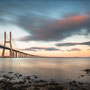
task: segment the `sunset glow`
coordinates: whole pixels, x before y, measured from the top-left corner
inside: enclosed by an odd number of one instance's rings
[[[86,2],[83,0],[72,1],[70,0],[67,2],[68,1],[58,0],[47,0],[34,0],[36,1],[31,0],[27,0],[27,2],[24,0],[8,0],[8,2],[5,0],[1,0],[0,3],[0,45],[3,45],[4,37],[4,31],[6,31],[8,36],[7,35],[7,39],[9,39],[9,33],[11,30],[12,34],[12,44],[13,48],[31,54],[48,57],[90,57],[90,1],[88,0]],[[0,49],[0,57],[2,54],[2,49]],[[9,52],[7,50],[6,54],[8,55]]]

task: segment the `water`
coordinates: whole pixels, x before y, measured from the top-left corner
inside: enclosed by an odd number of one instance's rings
[[[83,70],[88,69],[90,69],[90,58],[12,58],[14,59],[8,58],[0,58],[0,71],[6,71],[11,72],[20,73],[24,75],[36,75],[41,77],[39,78],[48,79],[46,80],[54,79],[58,81],[62,81],[64,82],[72,80],[75,80],[85,82],[89,82],[90,84],[90,76],[86,74]],[[81,75],[86,75],[83,77],[79,78],[80,76]]]

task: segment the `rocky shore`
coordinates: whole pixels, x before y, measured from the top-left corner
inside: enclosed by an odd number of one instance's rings
[[[3,71],[1,71],[0,74],[0,90],[90,90],[90,83],[85,83],[79,82],[74,80],[67,83],[59,82],[58,82],[54,80],[46,81],[41,79],[37,76],[36,75],[28,76],[24,76],[18,73],[8,72],[7,73]],[[83,71],[88,72],[88,74],[90,73],[89,69]]]

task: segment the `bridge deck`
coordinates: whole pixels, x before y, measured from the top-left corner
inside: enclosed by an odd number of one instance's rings
[[[32,57],[41,57],[39,56],[26,53],[23,52],[18,50],[12,49],[12,51],[16,51],[15,52],[24,54],[29,55]],[[6,47],[2,45],[0,45],[0,48],[10,50],[10,48],[8,47]],[[10,56],[4,56],[5,58]]]

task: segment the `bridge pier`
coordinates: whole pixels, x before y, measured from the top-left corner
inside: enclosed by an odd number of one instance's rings
[[[24,59],[26,57],[25,53],[24,55]]]
[[[24,59],[25,57],[25,52],[23,55]]]
[[[17,57],[19,57],[19,52],[17,52]]]
[[[16,57],[17,59],[17,51],[15,55]]]
[[[18,57],[20,57],[20,53],[18,51]]]
[[[14,57],[17,58],[17,51],[14,51]]]
[[[14,57],[14,51],[12,51],[12,57]]]
[[[19,53],[19,54],[21,58],[21,53]]]
[[[23,53],[21,53],[21,57],[23,57]]]
[[[23,57],[23,53],[21,53],[21,57]]]
[[[11,37],[11,31],[10,34],[10,40],[8,42],[6,39],[6,32],[4,32],[4,47],[6,47],[6,44],[9,43],[10,45],[10,53],[9,57],[12,57],[12,50]],[[5,54],[5,48],[3,48],[2,57],[6,57]]]
[[[20,53],[21,58],[22,57],[22,53]]]

